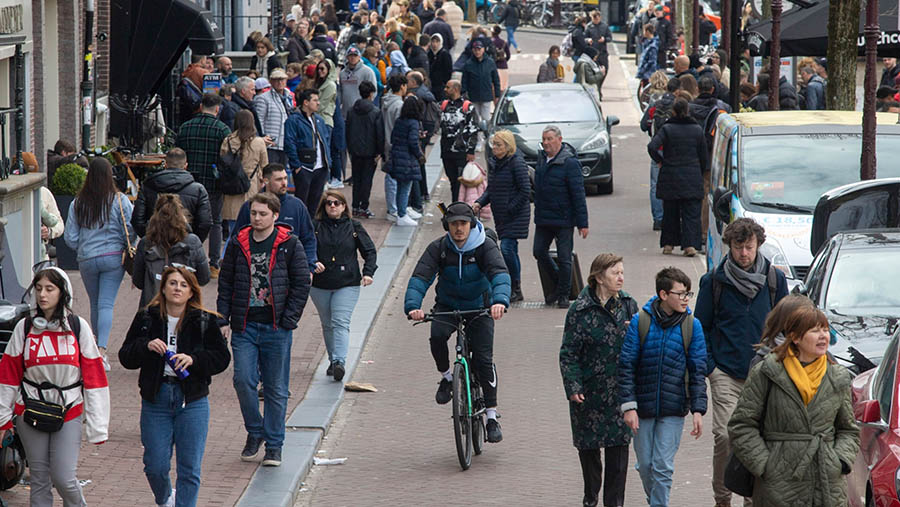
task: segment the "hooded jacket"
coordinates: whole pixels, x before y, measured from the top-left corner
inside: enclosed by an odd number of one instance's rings
[[[135,203],[131,219],[131,224],[137,236],[143,236],[146,232],[147,224],[155,209],[155,205],[159,194],[164,193],[177,194],[189,216],[190,229],[201,241],[205,241],[212,225],[212,219],[208,193],[202,185],[196,182],[190,173],[182,169],[166,169],[153,173],[147,177],[142,185]]]
[[[643,310],[650,314],[651,322],[647,335],[642,345],[638,332],[639,318],[637,314],[631,318],[618,361],[620,402],[622,413],[636,408],[639,418],[684,417],[688,412],[705,414],[707,407],[706,382],[707,367],[706,362],[706,347],[702,327],[688,307],[685,318],[694,319],[689,347],[685,350],[681,324],[677,324],[665,329],[660,326],[652,308],[653,302],[659,298],[655,296],[644,305]],[[689,386],[685,386],[685,373],[687,369]]]
[[[352,156],[363,157],[373,157],[383,154],[385,138],[384,131],[384,124],[381,111],[374,104],[371,100],[360,99],[348,110],[346,131],[348,151]]]
[[[404,313],[421,308],[424,297],[436,276],[438,281],[435,293],[436,304],[459,310],[471,310],[487,308],[497,303],[509,307],[510,285],[510,278],[498,246],[492,239],[486,238],[484,227],[480,222],[476,222],[462,248],[458,247],[448,233],[431,242],[421,256],[406,289],[404,305]]]
[[[15,327],[0,361],[0,430],[13,429],[12,417],[23,413],[24,407],[21,390],[25,390],[29,398],[39,399],[38,389],[29,384],[23,383],[23,378],[39,384],[45,381],[62,388],[82,382],[81,386],[63,390],[61,395],[56,389],[42,389],[41,394],[46,401],[70,406],[65,415],[65,421],[71,421],[83,415],[87,441],[95,444],[107,441],[110,410],[110,402],[107,378],[101,357],[89,323],[85,319],[76,316],[80,329],[77,337],[66,321],[65,329],[53,320],[43,329],[35,328],[25,329],[25,319],[20,320]],[[73,296],[72,284],[65,272],[59,268],[51,267],[64,278],[67,292]],[[32,303],[31,315],[36,315],[36,305]],[[67,316],[73,313],[69,307],[65,311]]]
[[[184,403],[188,404],[208,396],[212,376],[225,371],[231,360],[231,353],[213,314],[201,310],[188,308],[183,318],[182,326],[176,337],[177,351],[190,356],[194,362],[187,368],[190,376],[178,382],[184,395]],[[138,381],[141,397],[148,402],[154,402],[163,380],[166,363],[164,356],[149,350],[147,346],[151,340],[159,339],[167,343],[168,335],[168,320],[161,317],[158,305],[139,311],[134,317],[118,356],[123,367],[127,369],[140,369]]]
[[[659,67],[658,58],[658,54],[660,50],[660,40],[658,36],[654,36],[651,40],[643,39],[641,46],[642,47],[639,66],[636,73],[636,78],[644,80],[649,80],[651,76]]]
[[[823,110],[826,108],[825,101],[825,82],[819,75],[813,75],[810,79],[806,87],[806,94],[805,109],[810,110]]]
[[[391,140],[394,126],[399,118],[403,103],[403,98],[390,92],[383,97],[381,106],[382,118],[384,125],[385,148],[384,153],[389,155],[391,151]]]
[[[576,151],[570,144],[563,142],[559,153],[549,161],[545,152],[540,151],[538,165],[535,172],[534,183],[535,194],[534,199],[535,226],[588,228],[588,213],[584,188],[584,182],[580,164],[577,159]]]
[[[312,48],[320,50],[324,55],[327,58],[337,65],[338,61],[335,48],[326,35],[316,35],[310,41]]]
[[[653,137],[646,148],[653,161],[661,165],[657,186],[657,198],[664,200],[703,199],[703,173],[709,172],[709,155],[703,130],[693,118],[677,118],[673,117],[668,119],[662,127]]]
[[[797,92],[795,88],[791,83],[787,81],[785,77],[781,76],[779,80],[779,110],[795,110],[799,109]]]
[[[429,62],[429,77],[431,84],[431,89],[432,93],[436,98],[440,97],[444,97],[444,87],[452,76],[452,58],[448,50],[442,48],[435,54],[430,48],[427,53]],[[439,38],[441,34],[437,34]]]
[[[429,72],[429,63],[426,49],[417,45],[409,48],[409,55],[407,61],[407,65],[412,69],[423,69],[426,76]]]
[[[442,38],[442,47],[448,51],[452,50],[455,44],[452,27],[445,21],[437,17],[426,24],[423,29],[423,33],[430,35],[439,34]]]
[[[407,63],[406,58],[400,50],[395,50],[390,53],[390,58],[391,66],[387,70],[387,75],[390,76],[393,74],[398,73],[405,76],[411,70]]]
[[[271,304],[273,312],[273,328],[292,330],[296,328],[306,303],[310,286],[310,272],[307,258],[299,241],[292,233],[291,227],[285,224],[277,223],[273,232],[276,236],[269,259],[268,281],[271,294]],[[230,325],[234,331],[241,332],[246,328],[247,316],[250,306],[251,277],[250,244],[251,226],[245,226],[228,240],[218,280],[217,310],[223,317],[218,319],[218,326]]]
[[[464,64],[461,84],[463,93],[468,95],[469,100],[473,102],[490,102],[501,96],[502,92],[500,85],[499,74],[494,60],[488,56],[486,51],[484,55],[480,61],[473,56]],[[484,120],[489,120],[489,118],[484,118]]]
[[[281,204],[281,209],[277,222],[288,225],[301,243],[309,264],[310,271],[314,271],[317,260],[317,247],[313,224],[306,205],[300,199],[293,195],[286,193],[278,196]],[[242,204],[234,224],[232,237],[245,227],[250,225],[249,201]]]
[[[377,87],[378,83],[374,72],[362,62],[362,57],[354,68],[351,68],[348,63],[340,73],[342,113],[345,120],[349,111],[356,103],[360,99],[359,88],[359,84],[364,81],[368,81]]]

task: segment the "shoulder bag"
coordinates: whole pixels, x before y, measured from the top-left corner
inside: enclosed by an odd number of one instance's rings
[[[126,241],[126,248],[122,254],[122,264],[125,270],[129,275],[133,275],[134,259],[136,252],[136,247],[131,244],[126,221],[122,204],[121,197],[117,194],[116,198],[119,206],[123,225],[123,230]]]

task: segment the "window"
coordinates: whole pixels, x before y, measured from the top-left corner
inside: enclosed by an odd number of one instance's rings
[[[873,395],[879,402],[881,413],[881,417],[883,421],[889,421],[895,381],[895,377],[897,361],[898,336],[895,332],[894,338],[891,341],[885,353],[883,361],[879,367],[873,390]]]

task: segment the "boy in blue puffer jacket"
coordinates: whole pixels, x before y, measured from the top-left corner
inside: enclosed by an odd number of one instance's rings
[[[706,349],[702,326],[689,309],[691,281],[685,273],[675,267],[668,267],[656,274],[656,296],[650,299],[631,321],[619,358],[619,388],[625,422],[635,434],[634,443],[640,477],[650,506],[668,506],[674,468],[674,458],[679,446],[685,417],[689,411],[694,414],[692,435],[699,439],[702,432],[702,416],[707,410],[706,383]]]

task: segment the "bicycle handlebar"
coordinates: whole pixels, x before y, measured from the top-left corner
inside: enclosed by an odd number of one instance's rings
[[[439,312],[431,311],[425,314],[423,319],[413,324],[414,325],[433,321],[435,317],[446,316],[462,317],[472,315],[487,316],[491,315],[491,308],[482,308],[484,309],[468,310],[455,310],[443,312]],[[413,319],[407,315],[408,321]],[[506,313],[508,309],[504,308],[504,313]]]

